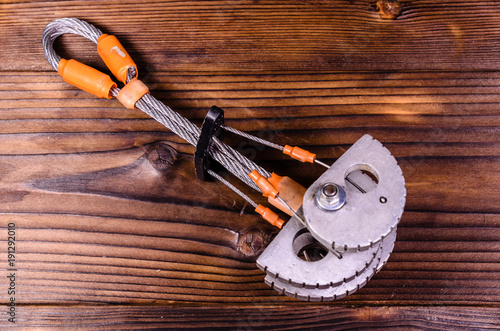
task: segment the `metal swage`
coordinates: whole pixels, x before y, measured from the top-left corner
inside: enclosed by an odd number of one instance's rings
[[[144,112],[162,124],[176,134],[194,146],[197,145],[201,132],[199,128],[188,120],[158,100],[149,93],[148,93],[136,102],[136,107]],[[74,18],[63,18],[54,21],[48,24],[42,34],[42,42],[46,59],[57,72],[61,58],[55,51],[53,47],[54,41],[60,36],[67,33],[76,34],[84,37],[92,41],[97,44],[99,37],[103,34],[100,30],[88,23]],[[230,172],[249,186],[258,191],[261,192],[260,188],[247,176],[251,171],[255,169],[262,175],[269,178],[272,174],[229,146],[214,138],[214,145],[210,152],[211,157],[222,165]],[[254,205],[255,203],[235,187],[220,176],[209,170],[211,175],[229,187],[239,195]],[[136,68],[131,68],[127,74],[127,82],[136,76]],[[111,90],[111,94],[114,98],[121,89],[117,87]],[[269,144],[274,144],[253,136],[252,140],[258,139],[259,142],[269,146]],[[235,129],[224,127],[227,130],[241,135],[245,133]]]

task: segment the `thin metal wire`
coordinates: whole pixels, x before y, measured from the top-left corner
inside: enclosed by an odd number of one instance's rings
[[[253,208],[257,208],[258,204],[256,203],[250,198],[237,188],[221,176],[213,171],[209,169],[208,172],[211,176],[218,180],[227,186],[237,194],[249,203]]]
[[[302,217],[300,217],[294,209],[278,195],[276,197],[278,201],[286,207],[292,214],[294,216],[305,226],[307,226],[306,222],[304,221]]]
[[[270,147],[280,151],[283,152],[284,148],[285,147],[274,143],[255,136],[239,130],[232,127],[226,126],[222,126],[223,129],[227,131],[245,138],[256,142],[262,145]],[[318,164],[328,169],[330,166],[323,162],[319,160],[315,159],[314,163]]]
[[[327,164],[323,162],[316,159],[315,158],[314,162],[328,169],[331,167]]]
[[[227,131],[245,138],[256,142],[262,145],[270,147],[278,150],[283,151],[284,147],[280,145],[274,143],[255,136],[239,130],[232,127],[226,126],[222,126],[223,129]]]

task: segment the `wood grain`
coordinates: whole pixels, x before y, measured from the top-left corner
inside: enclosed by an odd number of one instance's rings
[[[153,71],[238,71],[271,70],[275,71],[298,70],[314,71],[343,70],[499,70],[500,62],[497,52],[500,10],[495,2],[446,0],[402,1],[402,13],[394,20],[383,20],[376,11],[375,1],[363,0],[348,1],[298,0],[284,2],[276,1],[109,1],[107,5],[94,1],[9,2],[2,5],[2,20],[5,27],[0,40],[6,49],[12,50],[5,53],[0,62],[5,70],[48,70],[49,66],[44,60],[38,37],[46,24],[57,17],[77,17],[88,20],[109,33],[116,34],[125,44],[133,56]],[[97,58],[90,42],[85,44],[79,41],[68,54],[84,59]],[[23,54],[22,64],[11,52]]]
[[[308,307],[264,306],[254,305],[235,309],[224,307],[213,309],[194,307],[183,307],[171,308],[155,306],[127,307],[107,306],[109,307],[96,306],[91,308],[83,306],[65,307],[22,307],[20,311],[24,317],[20,322],[27,327],[40,327],[61,328],[59,321],[63,320],[67,321],[66,327],[76,327],[96,330],[135,329],[149,329],[158,328],[173,329],[264,330],[291,330],[299,329],[372,330],[376,328],[402,330],[414,330],[423,329],[434,330],[475,329],[485,330],[498,328],[500,315],[498,308],[455,307],[374,307],[354,308]]]
[[[7,272],[7,223],[16,223],[17,319],[26,329],[46,326],[103,329],[166,327],[170,328],[285,329],[304,328],[367,329],[374,328],[419,329],[498,328],[500,293],[500,58],[497,53],[500,11],[496,1],[402,1],[402,13],[393,20],[382,19],[371,0],[225,1],[32,1],[3,1],[0,8],[0,180],[0,267]],[[369,133],[390,149],[402,167],[408,189],[406,210],[398,230],[397,244],[388,264],[360,291],[342,300],[327,304],[302,303],[280,295],[266,286],[254,260],[275,232],[232,192],[218,183],[197,182],[192,161],[193,148],[140,111],[124,109],[116,100],[100,100],[63,82],[44,58],[40,40],[44,25],[59,17],[77,17],[93,23],[107,33],[116,34],[139,65],[140,75],[157,98],[200,126],[208,108],[214,104],[226,110],[226,124],[279,143],[305,146],[325,161],[333,162],[364,134]],[[228,134],[225,141],[270,170],[287,175],[308,186],[321,174],[322,168],[298,164],[275,151],[255,146]],[[57,43],[57,50],[67,58],[76,58],[105,71],[93,44],[78,36],[63,36]],[[161,171],[150,162],[154,148],[168,145],[179,153],[169,170]],[[6,302],[8,292],[0,289],[0,301]],[[6,289],[8,279],[2,274],[0,284]],[[261,198],[239,185],[257,201]],[[0,326],[11,325],[0,317]]]

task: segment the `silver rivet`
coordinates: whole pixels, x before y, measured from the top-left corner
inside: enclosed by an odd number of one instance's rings
[[[320,188],[317,193],[315,197],[316,202],[320,208],[328,211],[332,211],[340,209],[345,203],[346,199],[346,195],[344,189],[340,186],[336,184],[332,183],[327,183]]]

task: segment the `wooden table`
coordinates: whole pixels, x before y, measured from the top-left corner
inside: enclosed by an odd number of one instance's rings
[[[369,0],[217,1],[4,1],[0,6],[0,152],[1,326],[10,327],[7,302],[15,296],[15,325],[29,328],[45,326],[90,329],[171,328],[286,329],[303,328],[336,329],[381,327],[443,329],[500,327],[500,3],[496,1],[432,0],[400,1],[400,12],[384,14]],[[394,251],[387,265],[364,288],[343,300],[326,303],[304,303],[278,294],[263,283],[264,274],[254,266],[256,258],[274,230],[259,219],[243,201],[222,184],[198,182],[194,174],[192,147],[138,110],[126,110],[115,100],[98,99],[63,82],[44,58],[40,37],[46,24],[60,17],[79,17],[118,37],[138,64],[140,75],[156,97],[199,125],[212,104],[226,109],[226,124],[271,139],[276,143],[301,145],[318,154],[319,158],[331,163],[366,132],[382,142],[399,161],[407,182],[407,202]],[[258,148],[229,135],[227,141],[270,170],[289,176],[308,187],[323,170],[318,166],[298,164],[271,150]],[[78,36],[64,36],[57,40],[58,53],[105,70],[92,43]],[[8,224],[15,233],[15,295],[9,295]]]

